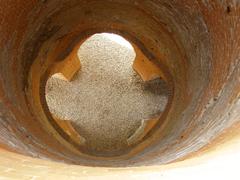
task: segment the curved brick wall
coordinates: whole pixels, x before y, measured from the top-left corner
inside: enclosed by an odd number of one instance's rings
[[[182,0],[176,1],[162,0],[136,1],[128,0],[64,0],[37,0],[27,1],[19,0],[17,1],[0,1],[0,142],[0,146],[7,151],[3,154],[7,162],[13,156],[10,152],[19,153],[23,155],[72,164],[92,166],[127,166],[158,165],[169,163],[189,156],[203,148],[223,133],[227,141],[233,129],[239,122],[240,116],[239,94],[240,90],[240,45],[240,21],[240,4],[233,0],[225,1],[200,1]],[[51,115],[47,107],[44,92],[45,83],[49,76],[57,72],[64,72],[69,79],[80,65],[71,63],[76,62],[77,51],[82,42],[93,34],[101,32],[113,32],[122,36],[129,40],[136,49],[137,58],[145,57],[160,70],[160,74],[172,90],[167,107],[156,124],[152,127],[139,142],[131,145],[117,156],[95,157],[83,147],[73,135],[68,135],[65,131],[71,127],[67,125],[60,125]],[[219,143],[211,143],[215,145]]]

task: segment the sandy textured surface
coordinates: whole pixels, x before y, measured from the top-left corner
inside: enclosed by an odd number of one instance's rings
[[[98,34],[93,36],[82,45],[79,51],[79,55],[82,67],[80,71],[70,83],[53,77],[48,80],[46,91],[46,98],[51,112],[60,119],[73,121],[82,136],[87,140],[86,145],[93,150],[97,152],[108,152],[121,149],[127,146],[126,139],[132,135],[140,125],[142,120],[147,120],[160,114],[163,110],[167,102],[167,88],[165,83],[159,79],[149,82],[144,83],[132,68],[133,61],[135,57],[135,53],[133,49],[123,45],[121,42],[117,43],[107,36]]]

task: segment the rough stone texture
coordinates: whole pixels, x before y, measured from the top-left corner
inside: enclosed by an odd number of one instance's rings
[[[143,120],[150,120],[159,116],[164,109],[167,103],[168,90],[165,82],[159,79],[153,80],[149,82],[144,82],[131,67],[135,58],[135,53],[133,49],[126,46],[122,45],[111,39],[114,35],[100,34],[96,34],[91,37],[81,45],[78,53],[81,64],[81,69],[71,82],[66,81],[53,77],[49,79],[46,88],[46,97],[49,108],[53,115],[59,119],[71,121],[77,126],[78,131],[86,140],[86,145],[91,149],[98,152],[102,152],[115,151],[120,149],[124,149],[127,145],[127,140],[139,127]]]
[[[240,49],[240,32],[240,9],[239,2],[235,0],[228,0],[224,1],[214,0],[209,1],[175,0],[68,0],[27,1],[19,0],[17,1],[0,1],[0,119],[0,146],[8,150],[30,156],[69,163],[93,166],[124,166],[159,165],[177,161],[194,153],[207,145],[224,132],[227,140],[231,140],[230,131],[239,123],[240,115],[239,93],[240,89]],[[72,137],[52,119],[46,105],[44,97],[44,89],[46,81],[51,74],[54,67],[69,57],[77,55],[73,48],[78,48],[82,41],[91,35],[100,32],[113,32],[122,35],[142,51],[149,60],[161,69],[172,91],[167,106],[158,122],[140,142],[128,148],[116,157],[94,157],[87,150],[73,142]],[[11,153],[6,153],[7,159],[11,159]]]

